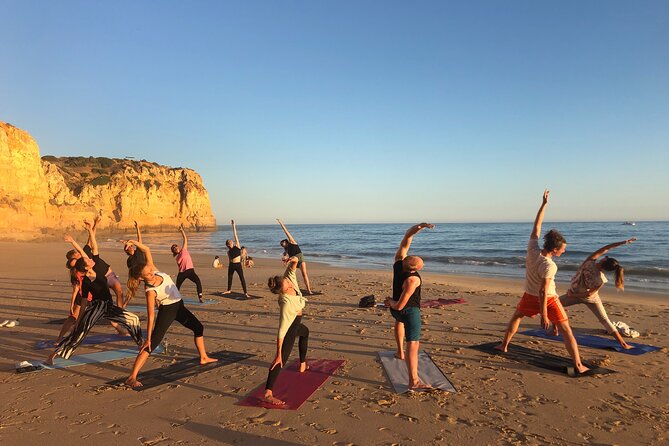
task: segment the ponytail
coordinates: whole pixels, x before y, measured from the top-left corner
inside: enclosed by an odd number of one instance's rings
[[[609,272],[613,271],[615,278],[615,287],[620,290],[624,290],[624,269],[619,263],[616,259],[609,257],[605,257],[601,263],[602,269]]]
[[[615,285],[617,289],[624,290],[624,268],[618,264],[615,269]]]

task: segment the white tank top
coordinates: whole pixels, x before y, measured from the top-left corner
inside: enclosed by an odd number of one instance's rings
[[[163,280],[161,284],[154,287],[148,286],[144,289],[147,291],[154,291],[156,294],[156,303],[160,306],[176,303],[182,300],[182,295],[168,274],[162,273],[157,271],[153,274],[160,276]]]

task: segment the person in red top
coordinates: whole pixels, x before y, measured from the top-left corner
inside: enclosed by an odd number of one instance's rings
[[[177,289],[179,289],[185,280],[188,279],[195,283],[199,300],[201,303],[203,300],[203,292],[200,279],[195,272],[192,259],[187,249],[188,240],[182,223],[179,228],[183,240],[181,249],[176,243],[171,246],[171,251],[175,259],[179,269],[176,282]]]

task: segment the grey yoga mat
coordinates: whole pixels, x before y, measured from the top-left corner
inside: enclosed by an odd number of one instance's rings
[[[391,351],[383,351],[378,353],[386,374],[394,389],[398,393],[404,393],[409,391],[409,376],[405,360],[394,358],[395,350]],[[457,392],[455,388],[436,365],[425,351],[420,350],[418,354],[418,374],[421,381],[432,386],[435,389],[455,393]]]

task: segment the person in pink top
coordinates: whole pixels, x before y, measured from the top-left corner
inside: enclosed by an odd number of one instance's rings
[[[181,249],[176,243],[171,246],[171,251],[175,259],[179,269],[176,282],[177,289],[179,290],[185,279],[188,279],[195,283],[199,300],[201,303],[203,300],[203,292],[200,279],[195,272],[192,259],[187,249],[187,237],[185,233],[183,225],[179,226],[183,241]]]

